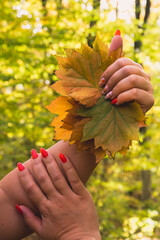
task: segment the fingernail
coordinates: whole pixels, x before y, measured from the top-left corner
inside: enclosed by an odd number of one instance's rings
[[[106,94],[109,90],[109,89],[108,85],[106,85],[102,92],[102,94]]]
[[[46,158],[48,156],[48,152],[43,148],[40,148],[40,151],[43,157]]]
[[[117,98],[113,99],[113,101],[111,102],[114,106],[115,103],[117,103]]]
[[[65,163],[67,160],[67,158],[61,153],[60,152],[59,156],[62,162]]]
[[[25,168],[23,164],[19,162],[18,161],[17,166],[19,171],[23,171]]]
[[[119,35],[120,37],[121,33],[119,29],[118,28],[115,33],[115,35]]]
[[[33,159],[37,158],[38,156],[38,155],[35,149],[32,149],[31,154]]]
[[[105,82],[105,78],[102,78],[99,83],[99,86],[103,86]]]
[[[20,207],[16,204],[16,208],[21,215],[23,215],[23,212]]]
[[[112,96],[112,91],[110,91],[105,97],[105,99],[111,98]]]

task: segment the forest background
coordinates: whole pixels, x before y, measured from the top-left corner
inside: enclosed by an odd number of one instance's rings
[[[57,79],[54,73],[58,69],[56,55],[64,55],[64,48],[78,48],[82,42],[88,42],[91,47],[96,34],[102,39],[109,44],[116,30],[121,29],[124,45],[125,56],[143,64],[144,68],[151,76],[154,89],[155,105],[147,114],[147,128],[143,128],[140,132],[140,143],[135,142],[124,159],[120,154],[114,159],[105,158],[99,165],[88,182],[87,186],[92,195],[96,205],[100,222],[100,229],[103,240],[140,239],[147,240],[160,238],[160,111],[160,0],[118,0],[43,0],[4,0],[0,4],[0,179],[15,167],[18,161],[22,162],[29,158],[31,149],[35,148],[38,152],[40,147],[49,148],[53,143],[53,129],[49,126],[54,116],[43,107],[48,104],[55,98],[55,94],[50,87]],[[25,239],[39,239],[35,234]]]

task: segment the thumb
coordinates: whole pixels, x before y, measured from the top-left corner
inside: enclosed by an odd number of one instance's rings
[[[122,54],[123,48],[123,40],[122,39],[120,30],[117,30],[113,38],[112,39],[109,51],[109,57],[111,53],[119,48],[121,48],[121,51],[120,56]]]
[[[36,233],[40,236],[41,236],[41,219],[34,214],[29,208],[23,205],[20,205],[19,207],[22,212],[22,215],[26,224],[32,231]]]

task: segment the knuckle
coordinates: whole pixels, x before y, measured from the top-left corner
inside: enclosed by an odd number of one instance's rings
[[[49,214],[50,210],[49,205],[47,201],[45,201],[40,204],[40,208],[41,212],[44,217],[46,216],[46,218]]]
[[[34,192],[34,184],[30,183],[28,183],[25,187],[26,192],[29,194]]]
[[[33,166],[36,167],[38,167],[36,166],[40,164],[40,159],[38,158],[34,159],[35,160],[31,159],[33,160],[31,161]]]
[[[66,168],[68,169],[66,170],[70,170],[74,168],[73,167],[70,163],[68,164],[67,164]]]
[[[73,168],[71,164],[68,164],[68,166],[66,166],[66,170],[69,172],[73,172]]]
[[[38,182],[40,183],[44,183],[46,180],[46,176],[45,175],[41,175],[37,177]]]
[[[136,84],[137,80],[137,76],[133,74],[131,75],[130,76],[129,80],[133,88]]]
[[[131,72],[130,67],[131,66],[125,66],[124,65],[123,70],[125,74],[126,75],[130,75]]]
[[[79,182],[80,182],[78,177],[72,177],[71,180],[72,183],[75,184],[79,184]]]
[[[116,60],[116,64],[121,68],[125,66],[127,65],[125,64],[128,64],[130,60],[131,59],[125,58],[120,58]]]
[[[137,99],[138,95],[138,89],[137,88],[133,88],[132,91],[132,95],[134,99]]]
[[[125,59],[121,58],[120,58],[116,60],[116,64],[117,64],[119,68],[121,68],[125,66]]]
[[[61,175],[59,173],[55,173],[53,177],[53,181],[56,182],[60,180],[61,179]]]

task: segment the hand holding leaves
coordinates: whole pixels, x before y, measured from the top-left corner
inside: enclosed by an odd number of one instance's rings
[[[110,100],[105,100],[101,87],[107,82],[107,77],[109,78],[106,68],[111,68],[121,56],[122,50],[122,40],[120,34],[118,34],[113,38],[110,49],[97,37],[93,45],[93,49],[86,44],[82,44],[81,48],[77,50],[66,50],[67,57],[57,57],[60,69],[55,73],[61,81],[58,81],[51,87],[61,95],[48,106],[47,109],[59,115],[59,116],[54,119],[51,125],[55,127],[55,139],[58,140],[63,139],[66,141],[70,141],[71,144],[76,143],[78,151],[88,149],[95,154],[97,162],[104,157],[106,153],[111,154],[118,152],[126,153],[127,149],[131,144],[131,140],[138,140],[139,123],[144,124],[145,117],[138,104],[134,102],[132,103],[126,103],[120,106],[112,105]],[[100,79],[104,80],[104,81],[99,84]],[[62,107],[58,107],[56,111],[56,104]],[[112,88],[116,85],[116,81]]]

